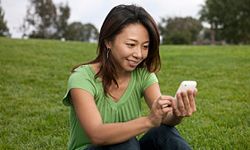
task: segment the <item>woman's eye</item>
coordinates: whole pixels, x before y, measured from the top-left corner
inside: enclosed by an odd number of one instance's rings
[[[129,47],[134,47],[136,45],[132,43],[130,43],[125,44]]]
[[[143,49],[148,49],[149,46],[147,45],[142,46],[145,48]]]

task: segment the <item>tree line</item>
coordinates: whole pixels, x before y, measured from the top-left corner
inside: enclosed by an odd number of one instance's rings
[[[26,16],[23,24],[21,28],[24,34],[22,35],[24,36],[32,38],[56,39],[73,40],[82,41],[86,41],[88,42],[97,40],[98,35],[98,31],[94,25],[90,23],[84,24],[80,22],[73,22],[69,24],[68,20],[70,16],[70,9],[68,4],[63,4],[55,5],[52,0],[30,0],[30,5],[27,10]]]
[[[165,44],[220,44],[226,43],[231,44],[250,44],[250,0],[206,0],[199,13],[200,17],[197,19],[190,17],[176,17],[162,18],[158,24],[162,43]],[[55,39],[60,39],[82,41],[92,42],[98,40],[98,30],[93,24],[89,23],[83,24],[80,22],[67,23],[70,16],[70,9],[68,4],[63,4],[55,5],[52,0],[29,0],[30,4],[27,10],[23,25],[21,27],[24,37],[34,38]],[[0,4],[0,36],[10,36],[9,30],[4,19],[4,12]],[[210,25],[210,28],[203,27],[202,23],[206,23]]]

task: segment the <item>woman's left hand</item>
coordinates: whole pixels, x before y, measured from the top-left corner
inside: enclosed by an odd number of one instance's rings
[[[197,89],[193,90],[189,90],[186,92],[181,92],[176,94],[176,100],[175,100],[172,102],[173,114],[174,115],[181,118],[184,117],[188,117],[192,115],[196,110],[195,98],[197,94]]]

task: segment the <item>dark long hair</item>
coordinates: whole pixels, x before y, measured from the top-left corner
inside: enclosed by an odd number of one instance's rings
[[[113,41],[118,34],[121,33],[124,28],[130,24],[139,23],[143,25],[147,30],[149,34],[149,49],[147,58],[141,62],[138,66],[138,68],[146,67],[149,72],[156,72],[160,70],[161,65],[159,51],[159,47],[160,41],[159,36],[159,32],[156,24],[152,17],[148,14],[144,8],[134,5],[118,5],[111,10],[105,19],[100,31],[98,44],[97,51],[97,57],[93,60],[85,64],[101,63],[100,69],[95,76],[96,78],[101,77],[105,95],[108,93],[108,88],[112,85],[112,81],[118,86],[116,79],[116,75],[117,75],[114,63],[114,60],[111,55],[107,58],[109,54],[108,50],[105,44],[106,42]],[[74,67],[73,70],[79,66]]]

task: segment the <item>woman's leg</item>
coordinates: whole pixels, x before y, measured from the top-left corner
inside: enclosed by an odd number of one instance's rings
[[[133,139],[129,139],[129,140],[122,143],[112,145],[102,146],[91,146],[85,150],[140,150],[140,147],[139,143],[136,138],[131,138]]]
[[[183,150],[189,150],[191,149],[187,142],[182,138],[176,128],[174,127],[169,126],[165,125],[161,125],[160,127],[154,128],[148,131],[139,141],[141,149],[142,150],[178,150],[176,149]]]

